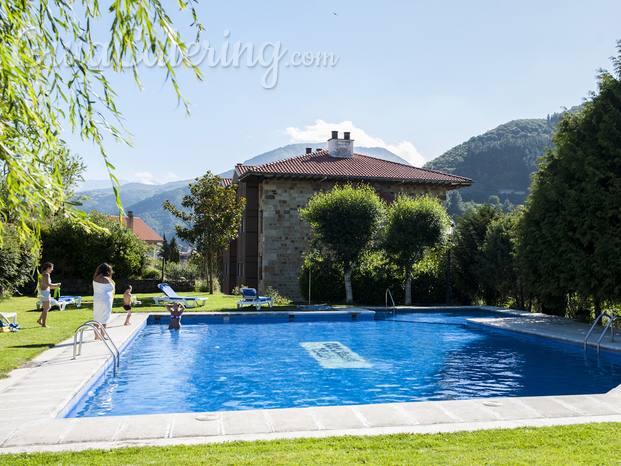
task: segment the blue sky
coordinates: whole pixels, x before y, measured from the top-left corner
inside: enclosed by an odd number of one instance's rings
[[[161,183],[200,177],[208,170],[219,174],[256,155],[293,142],[315,142],[328,140],[331,129],[350,130],[357,146],[384,146],[418,166],[476,135],[514,119],[539,118],[580,103],[596,86],[597,69],[612,69],[609,57],[616,54],[616,41],[621,38],[621,1],[524,1],[520,2],[470,1],[407,2],[390,0],[382,2],[356,1],[272,2],[201,2],[197,8],[206,31],[201,38],[203,54],[206,40],[218,56],[227,42],[231,51],[237,41],[254,45],[254,55],[263,46],[264,62],[249,68],[244,55],[238,67],[209,66],[208,56],[199,63],[205,79],[200,82],[182,68],[176,69],[184,96],[192,103],[191,117],[187,118],[162,70],[141,64],[140,70],[144,91],[140,91],[129,73],[109,76],[135,147],[125,147],[108,138],[107,149],[117,177],[124,180]],[[69,133],[65,137],[73,152],[80,154],[88,166],[85,179],[105,179],[108,175],[97,149]],[[304,59],[305,52],[331,54],[334,66],[292,66]],[[194,39],[189,16],[169,11],[189,44]],[[279,43],[281,55],[277,80],[266,73],[276,60],[271,57]]]

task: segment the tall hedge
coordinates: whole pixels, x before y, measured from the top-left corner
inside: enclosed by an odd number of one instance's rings
[[[102,229],[87,229],[83,225],[64,220],[56,220],[42,234],[43,247],[42,260],[54,263],[55,267],[55,275],[66,278],[76,278],[87,279],[92,277],[98,265],[104,262],[111,264],[117,278],[129,278],[140,274],[146,263],[146,245],[129,229],[119,222],[92,210],[88,216],[91,221]]]
[[[3,230],[2,243],[0,246],[0,300],[10,297],[16,292],[18,288],[34,276],[35,267],[37,261],[36,250],[30,242],[21,242],[15,227],[9,224],[3,224]]]

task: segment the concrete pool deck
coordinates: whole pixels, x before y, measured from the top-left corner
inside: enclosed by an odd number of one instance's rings
[[[0,379],[0,453],[14,453],[48,451],[74,451],[88,449],[104,449],[134,446],[159,446],[221,442],[239,440],[267,440],[286,438],[407,433],[430,433],[530,426],[535,427],[596,422],[621,422],[621,386],[605,394],[422,402],[204,413],[183,413],[89,418],[55,419],[78,393],[107,365],[111,356],[103,343],[93,341],[92,333],[86,331],[82,355],[73,361],[73,339],[61,343],[39,355],[23,368],[11,372],[8,379]],[[496,320],[472,319],[477,324],[582,345],[590,325],[559,317],[504,310]],[[133,326],[123,326],[125,314],[113,314],[108,327],[111,337],[121,350],[145,323],[149,315],[136,313],[132,316]],[[602,341],[601,350],[621,353],[621,341],[611,343],[609,333]],[[589,340],[589,352],[595,352],[594,346],[602,332],[595,330]],[[136,393],[136,402],[140,404],[141,394]],[[348,308],[346,312],[366,310]]]

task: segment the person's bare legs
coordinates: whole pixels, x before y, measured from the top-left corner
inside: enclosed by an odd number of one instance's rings
[[[98,324],[94,324],[94,325],[100,332],[105,340],[109,340],[108,339],[103,332]],[[97,335],[99,334],[95,333],[95,340],[100,340],[101,338]],[[107,324],[102,324],[104,329],[108,328],[107,327]]]
[[[49,328],[46,323],[49,310],[51,308],[50,301],[45,301],[42,303],[43,307],[41,315],[37,321],[37,323],[43,327],[48,328]]]
[[[128,321],[130,321],[130,317],[131,317],[132,312],[131,310],[127,312],[127,315],[126,320],[124,324],[124,325],[128,326],[126,325],[130,325],[132,324]]]

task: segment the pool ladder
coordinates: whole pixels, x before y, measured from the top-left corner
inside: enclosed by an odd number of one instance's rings
[[[91,320],[79,326],[76,330],[74,335],[73,352],[73,359],[75,360],[77,356],[81,355],[83,335],[85,328],[92,328],[97,336],[103,341],[113,357],[113,365],[114,375],[116,375],[116,368],[119,367],[120,361],[120,354],[118,349],[101,323],[95,320]],[[76,349],[78,341],[78,332],[80,336],[78,350],[76,356]]]
[[[610,326],[611,332],[611,342],[614,342],[614,329],[613,325],[614,320],[620,317],[619,315],[612,316],[605,312],[598,316],[596,320],[591,327],[587,335],[584,340],[584,349],[585,355],[587,350],[587,341],[600,319],[604,317],[608,317],[609,321],[597,342],[597,355],[599,358],[600,348],[600,343]]]
[[[392,302],[392,313],[394,317],[395,311],[395,303],[389,288],[386,289],[385,298],[385,306],[388,307],[388,297],[389,295]]]

